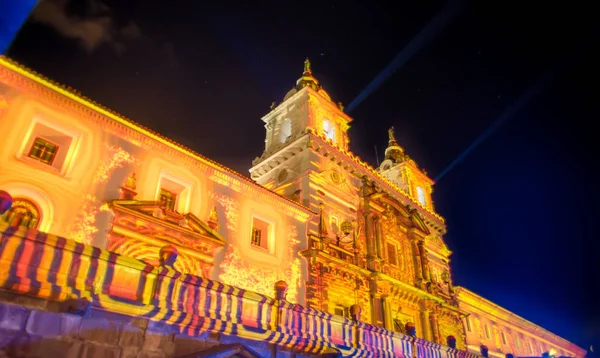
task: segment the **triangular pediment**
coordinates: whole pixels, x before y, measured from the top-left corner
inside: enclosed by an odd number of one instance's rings
[[[415,211],[411,217],[411,220],[413,224],[413,226],[417,228],[421,231],[426,235],[430,235],[430,231],[429,229],[422,219],[418,214]]]
[[[178,235],[183,235],[207,238],[218,244],[224,244],[225,240],[221,237],[217,231],[212,229],[210,226],[191,213],[184,214],[171,210],[166,209],[160,202],[154,201],[120,200],[114,200],[109,203],[110,207],[121,215],[129,216],[163,226],[170,231],[176,231]]]

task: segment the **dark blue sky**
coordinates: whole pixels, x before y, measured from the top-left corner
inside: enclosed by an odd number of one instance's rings
[[[438,36],[419,51],[352,112],[351,147],[360,156],[375,164],[375,146],[383,154],[389,126],[394,125],[400,145],[434,178],[556,62],[568,57],[567,67],[555,74],[555,80],[440,180],[434,194],[438,211],[448,219],[446,242],[454,253],[452,265],[455,281],[530,320],[587,348],[600,337],[600,312],[593,291],[599,280],[597,217],[598,191],[595,184],[598,142],[593,123],[600,118],[593,99],[597,58],[592,58],[593,20],[591,10],[563,5],[508,3],[483,4],[466,2],[462,11]],[[438,13],[445,3],[377,5],[346,1],[298,2],[294,5],[268,1],[225,6],[209,6],[191,1],[127,1],[42,1],[11,47],[8,55],[57,81],[78,89],[90,97],[247,175],[252,159],[261,154],[265,130],[259,118],[266,113],[272,100],[280,101],[300,74],[304,57],[311,57],[314,73],[334,99],[349,104],[421,29]]]

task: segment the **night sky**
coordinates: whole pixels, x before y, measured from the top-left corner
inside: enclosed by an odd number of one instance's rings
[[[436,210],[448,220],[447,244],[453,252],[452,268],[455,282],[586,348],[600,343],[600,310],[593,292],[600,281],[597,228],[599,195],[596,180],[599,146],[594,125],[600,118],[597,107],[592,105],[599,91],[592,80],[598,61],[590,50],[598,41],[592,10],[538,2],[538,6],[507,2],[488,4],[464,2],[446,25],[428,34],[432,41],[417,43],[417,50],[351,113],[354,119],[350,133],[352,151],[376,166],[375,147],[381,156],[387,143],[387,128],[395,126],[398,142],[432,177],[436,177],[493,123],[501,124],[435,185]],[[203,1],[84,1],[41,1],[10,49],[7,55],[55,80],[80,90],[83,94],[247,176],[252,160],[263,152],[265,129],[260,118],[268,112],[272,101],[280,102],[302,72],[303,59],[310,57],[314,73],[334,100],[349,105],[393,58],[444,8],[444,2],[401,2],[393,7],[347,1],[256,2],[209,6]],[[540,94],[527,102],[523,96],[532,85]],[[535,83],[546,74],[551,81],[536,87]],[[515,113],[495,122],[511,108]]]

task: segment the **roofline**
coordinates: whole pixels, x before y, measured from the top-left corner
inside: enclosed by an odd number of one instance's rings
[[[268,193],[279,199],[283,199],[287,203],[301,210],[310,215],[317,215],[312,210],[282,195],[276,193],[260,185],[251,179],[200,154],[191,149],[168,138],[92,100],[77,93],[74,89],[55,83],[42,75],[11,59],[2,55],[0,58],[0,65],[1,65],[37,83],[69,98],[129,128],[153,139],[177,151],[203,163],[215,169],[226,172],[243,180],[259,189]]]
[[[437,220],[442,228],[446,231],[446,225],[445,220],[441,215],[430,209],[425,207],[415,199],[390,180],[379,173],[379,171],[356,155],[350,150],[344,150],[325,138],[324,135],[318,134],[318,131],[309,126],[306,129],[307,134],[312,136],[316,139],[320,140],[322,144],[337,151],[346,157],[349,161],[354,162],[359,165],[356,168],[364,175],[370,176],[370,179],[374,179],[379,180],[381,184],[385,185],[384,189],[389,193],[395,193],[407,199],[410,203],[414,205],[418,212],[423,216],[422,212],[425,212]]]
[[[462,294],[467,295],[474,299],[476,299],[486,305],[491,306],[506,314],[511,318],[517,319],[521,321],[527,325],[534,326],[538,332],[542,332],[550,335],[554,338],[558,340],[563,344],[568,346],[563,348],[565,348],[574,350],[578,349],[581,351],[578,353],[587,352],[585,350],[574,343],[532,322],[487,299],[476,293],[472,291],[461,286],[455,286],[458,295]],[[470,304],[468,301],[464,303]],[[461,301],[459,298],[459,302]]]

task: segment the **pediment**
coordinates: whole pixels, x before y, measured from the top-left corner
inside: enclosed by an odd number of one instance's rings
[[[200,238],[207,239],[217,246],[221,246],[225,244],[225,240],[214,230],[207,224],[191,213],[183,214],[164,208],[159,202],[155,201],[115,200],[108,203],[118,217],[123,219],[117,223],[126,223],[133,224],[140,228],[147,228],[147,230],[135,230],[155,236],[160,236],[168,241],[176,241],[175,244],[185,244]],[[160,228],[152,230],[151,227]]]
[[[421,217],[415,212],[414,211],[411,217],[411,219],[413,226],[417,228],[427,235],[431,234],[429,229]]]

